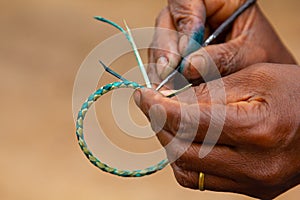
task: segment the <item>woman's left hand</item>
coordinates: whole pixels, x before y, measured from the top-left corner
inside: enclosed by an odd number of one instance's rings
[[[199,173],[202,172],[206,175],[204,185],[207,190],[239,193],[254,197],[265,199],[270,199],[275,197],[300,183],[300,100],[300,67],[292,65],[257,64],[218,80],[193,88],[195,92],[198,102],[194,104],[181,103],[174,98],[169,99],[157,92],[147,89],[137,90],[134,95],[136,103],[150,120],[153,130],[159,130],[157,136],[163,146],[169,144],[166,148],[168,159],[173,160],[178,157],[171,165],[177,180],[183,187],[198,189]],[[222,125],[221,115],[212,115],[212,105],[216,110],[225,108],[226,112],[225,119],[221,134],[216,145],[203,143],[210,121],[215,129]],[[200,148],[207,149],[213,146],[211,152],[203,158],[199,157]],[[226,99],[221,99],[223,88],[218,86],[221,79],[224,83],[226,95]],[[192,136],[190,128],[196,125],[196,136]],[[159,127],[162,122],[162,116],[166,116],[166,123]],[[198,111],[200,115],[200,119],[196,116]],[[211,100],[210,95],[215,97]],[[177,133],[180,128],[181,132]]]

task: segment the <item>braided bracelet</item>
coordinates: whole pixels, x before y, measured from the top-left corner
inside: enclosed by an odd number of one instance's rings
[[[129,88],[136,89],[144,87],[137,83],[129,81],[125,81],[121,82],[116,82],[108,84],[102,87],[92,94],[88,98],[83,104],[78,114],[76,122],[76,133],[79,145],[80,145],[81,149],[85,155],[93,165],[102,170],[109,173],[120,176],[125,177],[139,177],[151,174],[164,168],[168,163],[167,159],[163,160],[157,164],[147,168],[140,170],[132,170],[134,171],[126,170],[120,170],[112,167],[102,162],[96,157],[93,154],[89,149],[84,138],[83,123],[87,112],[91,105],[99,99],[103,95],[107,93],[116,89],[123,88]]]

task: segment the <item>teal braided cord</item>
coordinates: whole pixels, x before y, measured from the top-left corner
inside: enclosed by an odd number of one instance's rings
[[[104,22],[116,28],[123,33],[129,42],[131,46],[135,56],[140,70],[142,74],[146,84],[148,88],[152,88],[151,87],[150,81],[145,70],[144,64],[143,63],[141,59],[141,57],[137,48],[135,42],[131,33],[131,31],[124,20],[125,25],[127,29],[127,31],[124,30],[121,26],[116,23],[105,18],[98,16],[96,16],[93,18],[102,22]]]
[[[85,118],[87,112],[91,105],[95,102],[103,95],[115,89],[124,88],[129,88],[136,89],[144,87],[137,83],[129,81],[122,82],[116,82],[108,84],[104,86],[99,89],[88,98],[82,106],[78,114],[76,122],[76,133],[79,145],[81,149],[85,155],[90,161],[93,165],[102,170],[109,173],[120,176],[125,177],[140,177],[154,173],[162,169],[169,163],[167,159],[161,161],[157,164],[153,166],[140,170],[132,170],[134,171],[126,170],[121,170],[111,167],[106,164],[102,162],[96,157],[93,154],[88,148],[84,138],[83,127],[83,122]]]

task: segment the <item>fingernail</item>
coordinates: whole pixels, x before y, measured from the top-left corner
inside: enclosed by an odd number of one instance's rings
[[[160,66],[164,67],[168,65],[168,59],[165,57],[164,56],[160,57],[157,61],[157,65]]]
[[[141,102],[141,93],[140,89],[137,89],[134,93],[133,95],[134,99],[135,102],[138,107],[140,107],[141,103],[140,100]]]
[[[193,56],[190,60],[190,62],[187,68],[183,70],[187,71],[189,78],[199,78],[199,75],[201,75],[201,77],[205,77],[207,73],[207,66],[205,66],[205,60],[203,56],[201,55],[196,55],[198,56]]]
[[[168,59],[165,57],[160,57],[157,61],[156,66],[157,72],[160,77],[162,77],[163,74],[167,67],[168,67],[169,63]]]
[[[190,38],[186,35],[184,35],[180,37],[179,42],[179,53],[182,55],[184,55],[188,45],[189,39]]]

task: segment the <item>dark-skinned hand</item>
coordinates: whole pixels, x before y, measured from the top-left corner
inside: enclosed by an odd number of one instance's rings
[[[204,78],[206,80],[211,80],[216,78],[216,74],[220,73],[223,76],[236,72],[253,64],[265,62],[288,64],[297,64],[292,56],[283,44],[266,18],[262,13],[257,4],[249,8],[234,22],[232,27],[216,41],[217,43],[200,49],[186,57],[187,61],[182,74],[191,82],[199,82],[199,78]],[[153,83],[158,83],[170,73],[180,62],[185,53],[189,40],[194,33],[205,26],[206,30],[206,36],[210,34],[235,11],[246,1],[244,0],[169,0],[167,7],[163,9],[157,18],[156,23],[157,30],[154,37],[149,53],[150,66],[148,69],[148,73]],[[213,66],[211,60],[217,65],[218,71]]]
[[[178,183],[184,187],[198,189],[199,172],[205,173],[205,180],[204,185],[206,190],[240,193],[250,196],[263,199],[272,199],[300,183],[300,106],[299,102],[300,96],[300,67],[293,65],[265,64],[256,64],[220,79],[199,85],[193,88],[198,100],[194,103],[181,103],[175,98],[170,99],[155,91],[148,89],[137,90],[134,95],[136,103],[149,119],[154,130],[158,130],[157,137],[163,146],[169,144],[166,150],[169,160],[175,160],[171,165]],[[199,157],[200,148],[206,149],[211,147],[209,143],[202,143],[211,120],[214,127],[221,126],[221,120],[219,115],[211,115],[213,105],[218,109],[225,108],[226,112],[224,125],[220,136],[216,144],[208,155],[203,158]],[[195,138],[191,135],[189,130],[194,124],[198,125]],[[222,99],[224,90],[219,83],[221,79],[224,83],[226,99]],[[161,119],[165,114],[166,120],[162,127],[158,127]],[[200,115],[200,120],[195,116],[198,111]],[[185,130],[177,134],[178,129]],[[211,100],[210,95],[215,97]],[[151,116],[148,114],[151,109]]]

